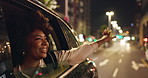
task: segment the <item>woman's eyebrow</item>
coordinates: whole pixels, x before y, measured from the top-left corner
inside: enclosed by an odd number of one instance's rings
[[[47,37],[44,35],[35,35],[34,38],[37,37]]]

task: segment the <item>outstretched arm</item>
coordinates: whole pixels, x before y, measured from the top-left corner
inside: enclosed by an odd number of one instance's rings
[[[94,43],[82,45],[76,48],[69,50],[64,50],[55,52],[55,54],[57,58],[58,61],[63,61],[68,60],[69,64],[72,65],[79,63],[80,63],[86,59],[88,57],[93,54],[94,51],[102,44],[107,41],[109,41],[113,39],[115,37],[110,37],[110,35],[111,31],[107,29],[105,30],[104,30],[102,38],[97,41],[98,42],[92,42]]]

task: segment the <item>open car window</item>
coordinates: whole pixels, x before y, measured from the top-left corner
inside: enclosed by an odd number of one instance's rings
[[[48,57],[42,60],[45,62],[45,63],[46,64],[40,67],[31,68],[23,70],[23,73],[21,73],[22,71],[14,73],[15,77],[16,77],[20,78],[20,74],[22,77],[26,77],[27,76],[23,75],[24,73],[30,75],[30,72],[34,78],[39,77],[44,78],[48,78],[48,77],[52,78],[61,77],[61,78],[65,77],[69,78],[70,77],[79,77],[83,78],[91,76],[89,77],[91,78],[94,74],[87,71],[88,65],[92,68],[92,64],[91,63],[86,61],[79,65],[79,64],[72,66],[69,65],[67,61],[59,62],[57,62],[56,57],[53,53],[55,49],[56,50],[67,50],[78,46],[79,44],[75,38],[73,32],[70,27],[68,27],[67,23],[62,19],[55,13],[44,7],[40,6],[40,3],[35,3],[39,0],[1,0],[3,1],[2,5],[2,9],[4,17],[2,17],[5,20],[1,20],[1,18],[0,19],[0,37],[1,40],[0,45],[0,57],[1,55],[0,62],[0,69],[2,69],[3,69],[1,73],[1,70],[0,71],[0,77],[5,77],[8,73],[8,77],[13,78],[13,69],[18,66],[19,66],[20,62],[22,62],[22,56],[23,52],[18,50],[18,48],[19,50],[21,45],[16,45],[18,44],[17,42],[19,37],[16,35],[20,35],[22,34],[18,32],[23,30],[20,29],[27,31],[25,24],[25,23],[22,22],[23,17],[27,12],[32,11],[36,11],[38,10],[42,12],[49,20],[49,21],[51,28],[50,33],[46,34],[47,35],[49,40],[46,40],[49,42],[50,46],[47,56]],[[0,15],[0,17],[1,17],[3,15]],[[22,52],[21,54],[19,53]],[[10,68],[10,72],[9,70]]]
[[[26,28],[22,26],[24,26],[20,21],[22,20],[22,16],[27,12],[31,10],[36,11],[36,9],[35,9],[18,4],[14,5],[9,5],[11,4],[4,3],[3,6],[4,6],[3,9],[5,20],[6,25],[8,33],[9,38],[10,40],[10,44],[7,37],[7,34],[6,37],[7,38],[3,37],[0,38],[4,38],[3,41],[2,43],[1,41],[0,50],[0,55],[2,56],[0,59],[3,59],[3,60],[0,60],[0,61],[4,61],[4,59],[3,57],[5,57],[5,59],[10,58],[9,54],[10,55],[12,55],[13,65],[10,65],[15,67],[18,65],[18,61],[22,61],[19,58],[23,57],[17,52],[19,48],[20,47],[15,45],[17,44],[16,42],[18,37],[17,36],[18,32],[21,31],[21,27]],[[42,78],[52,77],[54,78],[58,76],[68,69],[70,67],[67,62],[68,61],[60,62],[60,63],[56,61],[53,63],[47,63],[46,66],[43,66],[39,68],[32,68],[24,70],[23,73],[25,73],[29,75],[31,74],[29,73],[35,70],[36,71],[32,73],[35,77],[37,76],[38,78],[38,76]],[[48,34],[50,46],[51,46],[50,49],[49,54],[50,52],[51,51],[60,49],[60,44],[57,38],[58,38],[55,32],[57,32],[58,31],[54,31],[55,27],[52,33]],[[23,75],[19,73],[21,72],[17,72],[13,74],[16,76],[14,77],[18,77],[18,76],[22,75],[22,77],[26,77]],[[4,36],[6,34],[4,29],[0,28],[3,30],[1,34],[4,34],[1,36]],[[48,13],[46,13],[47,18],[48,18],[52,20],[52,17],[48,16]],[[54,58],[50,57],[50,53],[48,56],[52,59],[55,60],[55,56]],[[12,52],[8,52],[10,51],[10,45],[12,49]],[[49,59],[47,56],[47,60]],[[13,67],[11,68],[13,71]],[[15,24],[19,23],[18,24],[18,25]],[[44,11],[43,13],[45,13]],[[10,54],[11,53],[13,54]]]

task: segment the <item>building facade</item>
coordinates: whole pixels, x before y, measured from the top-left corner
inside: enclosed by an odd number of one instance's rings
[[[141,9],[139,23],[139,42],[140,46],[144,46],[144,41],[143,40],[144,38],[148,38],[148,0],[136,0],[141,2]]]
[[[91,4],[90,0],[57,0],[57,1],[60,6],[61,7],[56,10],[61,16],[67,20],[67,23],[68,21],[70,25],[74,28],[78,35],[79,34],[90,35],[90,26],[91,24],[90,19],[91,15],[90,17],[91,13],[90,15],[91,10],[90,12],[91,8],[90,10],[91,5],[89,4]]]

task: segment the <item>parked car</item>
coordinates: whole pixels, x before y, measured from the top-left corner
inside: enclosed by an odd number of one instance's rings
[[[54,11],[50,10],[42,4],[37,0],[0,0],[0,78],[15,78],[15,75],[13,74],[14,64],[17,63],[17,59],[15,59],[15,55],[17,55],[15,48],[19,48],[15,46],[15,42],[11,39],[13,38],[13,39],[17,38],[15,36],[17,32],[13,30],[19,30],[20,27],[22,27],[22,26],[18,26],[16,27],[12,25],[9,25],[8,21],[13,21],[18,22],[14,19],[17,17],[18,17],[31,10],[34,11],[40,10],[50,21],[49,21],[53,30],[51,34],[48,35],[51,41],[49,42],[53,47],[50,48],[53,50],[66,50],[74,48],[79,46],[79,42],[78,42],[75,34],[73,31],[72,27],[64,20],[57,14]],[[67,63],[66,61],[58,63],[57,64],[57,68],[53,70],[49,73],[51,75],[46,78],[64,78],[62,77],[69,78],[98,78],[98,75],[96,67],[94,62],[89,58],[87,58],[84,62],[72,66]],[[52,63],[50,68],[50,66],[44,69],[45,71],[38,74],[42,78],[43,74],[52,69]]]

